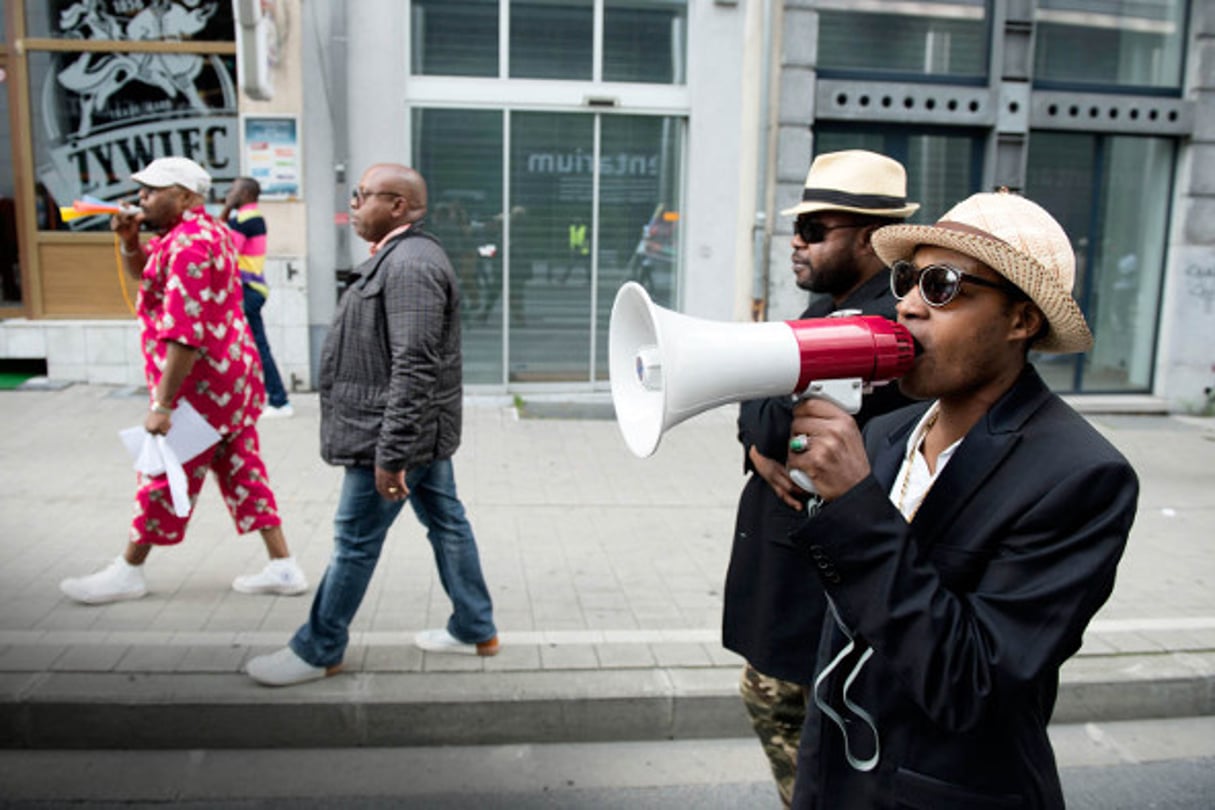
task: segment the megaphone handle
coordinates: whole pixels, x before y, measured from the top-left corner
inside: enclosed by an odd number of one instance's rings
[[[811,382],[803,392],[793,396],[795,402],[810,398],[819,398],[826,399],[849,413],[854,414],[860,410],[862,395],[864,391],[864,381],[860,378],[816,381]],[[822,504],[812,480],[803,470],[793,468],[788,471],[791,479],[799,487],[809,494],[815,505]]]
[[[790,477],[796,485],[807,492],[809,497],[805,505],[805,510],[808,517],[814,515],[822,505],[823,501],[810,478],[801,469],[791,469],[789,472]]]

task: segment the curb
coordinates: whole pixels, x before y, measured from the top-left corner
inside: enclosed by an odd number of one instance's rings
[[[473,673],[358,672],[287,689],[261,688],[240,674],[88,673],[11,673],[0,675],[0,747],[38,749],[172,749],[311,748],[660,740],[749,736],[752,732],[737,692],[738,668],[732,667]],[[1063,673],[1053,723],[1072,723],[1215,714],[1215,652],[1083,657],[1069,662]]]

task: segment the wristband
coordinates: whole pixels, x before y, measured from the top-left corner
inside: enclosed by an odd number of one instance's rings
[[[125,244],[120,241],[119,244],[119,251],[122,256],[127,257],[136,257],[138,254],[138,250],[128,250]]]
[[[165,406],[158,401],[154,400],[150,406],[150,411],[158,414],[167,415],[172,415],[173,411],[173,408]]]

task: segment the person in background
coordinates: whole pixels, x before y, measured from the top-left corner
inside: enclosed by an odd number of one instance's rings
[[[1098,431],[1049,389],[1028,360],[1029,351],[1059,354],[1087,351],[1093,338],[1072,292],[1076,261],[1068,235],[1049,213],[1025,198],[1006,192],[975,194],[953,207],[934,225],[893,225],[875,232],[871,243],[890,268],[899,319],[920,349],[899,386],[920,403],[870,421],[863,436],[852,418],[826,400],[806,400],[794,408],[789,464],[808,475],[825,503],[791,537],[812,559],[829,604],[799,756],[799,773],[792,806],[804,809],[947,807],[1061,810],[1065,803],[1047,729],[1057,698],[1060,668],[1080,647],[1086,626],[1110,595],[1136,511],[1139,481],[1130,464]]]
[[[461,300],[455,273],[438,239],[421,227],[427,208],[427,185],[416,169],[387,162],[368,167],[353,192],[351,221],[356,233],[370,244],[371,257],[354,270],[322,349],[319,372],[321,453],[326,462],[344,467],[343,483],[334,523],[334,553],[315,596],[310,615],[285,648],[250,660],[245,669],[255,681],[268,686],[288,686],[322,678],[339,671],[349,639],[349,628],[374,573],[386,536],[407,500],[425,529],[433,550],[440,581],[454,608],[445,628],[420,631],[414,643],[423,650],[491,656],[500,651],[490,595],[483,576],[476,541],[457,492],[452,457],[460,445],[462,426]]]
[[[739,409],[739,438],[744,450],[744,470],[752,473],[741,494],[724,594],[723,644],[746,659],[740,687],[746,709],[768,757],[783,805],[791,801],[796,771],[796,751],[806,711],[806,694],[813,677],[813,650],[817,645],[827,604],[808,556],[790,542],[789,533],[803,521],[803,496],[790,479],[785,465],[793,410],[790,396],[744,402]],[[920,207],[907,199],[905,168],[895,160],[869,151],[850,150],[819,155],[811,164],[800,203],[781,213],[796,217],[792,242],[792,267],[798,287],[816,295],[800,318],[824,317],[844,309],[894,319],[896,302],[890,290],[888,269],[872,248],[871,235],[881,226],[902,221]],[[861,426],[872,417],[909,403],[890,383],[865,396],[856,420]]]
[[[137,308],[150,402],[144,426],[148,433],[163,436],[171,429],[175,407],[186,401],[222,436],[216,444],[183,464],[192,508],[209,470],[213,472],[239,533],[260,532],[271,560],[260,573],[235,578],[232,588],[243,593],[294,595],[307,591],[307,579],[289,551],[259,446],[256,423],[264,398],[258,356],[241,309],[235,250],[226,228],[205,213],[203,204],[212,179],[200,165],[183,157],[158,158],[131,178],[140,185],[138,214],[118,214],[111,218],[126,272],[139,283]],[[126,551],[107,567],[92,575],[62,580],[60,590],[74,601],[94,605],[139,598],[148,593],[142,567],[153,546],[168,546],[183,542],[190,517],[176,515],[167,478],[165,474],[140,477]],[[144,248],[138,236],[142,222],[159,233]]]
[[[262,413],[262,418],[290,417],[295,414],[271,351],[261,313],[269,294],[269,290],[264,273],[267,244],[267,225],[258,205],[261,185],[252,177],[237,177],[227,193],[219,219],[231,230],[238,257],[238,263],[243,294],[243,309],[260,356],[268,402]]]

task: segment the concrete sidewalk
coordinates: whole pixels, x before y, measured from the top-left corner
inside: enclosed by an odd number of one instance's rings
[[[135,480],[115,433],[143,419],[142,393],[80,384],[56,391],[0,391],[0,626],[0,746],[168,748],[449,744],[724,736],[750,733],[735,692],[740,660],[719,646],[721,593],[738,493],[743,483],[732,408],[716,409],[672,430],[654,458],[634,459],[610,419],[520,419],[508,399],[472,398],[465,407],[465,443],[455,460],[459,486],[476,531],[504,648],[494,659],[423,653],[411,646],[413,632],[445,624],[449,609],[421,529],[408,513],[395,526],[360,614],[343,676],[280,691],[258,687],[239,672],[249,656],[280,647],[306,616],[312,597],[241,596],[230,589],[232,577],[261,568],[265,555],[257,535],[237,539],[213,483],[206,485],[186,543],[154,551],[146,568],[151,594],[139,601],[92,608],[71,604],[57,590],[60,579],[96,570],[122,551]],[[1057,722],[1215,714],[1215,419],[1121,415],[1090,418],[1133,461],[1143,481],[1139,514],[1113,597],[1089,631],[1083,650],[1064,669]],[[318,460],[316,397],[295,395],[296,418],[262,422],[263,448],[292,548],[314,585],[326,566],[341,473]],[[544,404],[529,401],[526,412],[544,412]],[[584,412],[607,413],[602,401]]]

